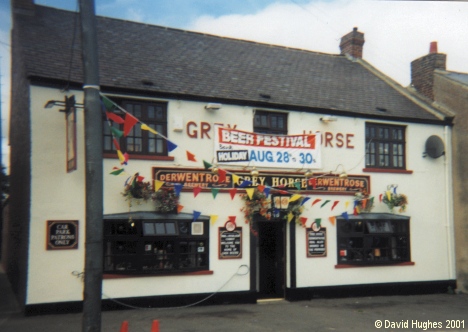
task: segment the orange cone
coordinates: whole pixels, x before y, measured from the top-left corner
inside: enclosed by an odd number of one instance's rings
[[[123,321],[121,327],[120,332],[128,332],[128,321]]]
[[[159,329],[159,321],[157,320],[153,320],[151,331],[152,332],[157,332],[161,331]]]

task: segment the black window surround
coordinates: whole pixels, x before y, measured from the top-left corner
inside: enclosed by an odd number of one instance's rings
[[[117,157],[117,149],[113,139],[115,138],[119,147],[122,152],[126,152],[130,155],[132,159],[148,159],[173,160],[173,157],[169,157],[168,153],[166,140],[162,137],[154,134],[148,130],[142,130],[140,125],[135,125],[126,137],[113,137],[109,124],[121,131],[123,130],[123,124],[118,124],[112,121],[108,121],[104,116],[103,127],[103,147],[104,157],[109,158]],[[139,120],[158,132],[167,137],[167,102],[133,100],[115,99],[116,103]],[[125,114],[117,109],[115,112],[124,118]]]
[[[256,110],[254,116],[253,129],[255,133],[271,134],[278,135],[287,135],[288,132],[287,113],[276,112],[264,111]]]
[[[104,216],[103,256],[104,260],[103,273],[114,275],[166,275],[183,274],[193,272],[209,271],[209,218],[201,215],[197,220],[193,221],[193,215],[184,213],[176,214],[161,214],[153,212],[132,212],[130,213],[112,214]]]
[[[406,172],[406,155],[405,126],[401,126],[378,123],[374,123],[366,122],[365,134],[366,146],[366,167],[365,171],[389,171]]]
[[[410,217],[387,213],[361,213],[363,214],[350,216],[347,219],[341,216],[337,217],[336,221],[337,231],[337,267],[364,266],[399,265],[414,265],[411,261],[410,234]]]

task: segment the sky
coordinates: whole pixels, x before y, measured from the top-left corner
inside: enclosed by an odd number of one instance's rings
[[[468,1],[395,1],[373,0],[236,0],[232,1],[220,0],[95,0],[96,15],[212,34],[220,36],[250,40],[258,42],[333,54],[338,54],[340,38],[355,27],[364,34],[365,40],[363,58],[376,68],[405,87],[410,84],[410,62],[428,53],[430,42],[438,41],[438,52],[447,54],[447,70],[468,74]],[[0,60],[3,157],[4,163],[7,158],[9,98],[10,88],[10,28],[11,23],[10,0],[0,0]],[[73,11],[79,11],[77,0],[34,0],[38,4]]]

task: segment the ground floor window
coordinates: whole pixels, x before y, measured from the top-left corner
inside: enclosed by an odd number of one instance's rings
[[[130,218],[123,215],[106,216],[104,222],[104,273],[121,274],[167,274],[181,272],[189,272],[205,270],[209,270],[209,222],[205,218],[193,220],[186,216],[177,214],[159,215],[155,213],[150,212],[146,213],[138,213]]]
[[[363,213],[363,214],[346,218],[342,217],[337,218],[337,257],[338,265],[342,264],[361,265],[370,265],[393,264],[411,261],[410,242],[410,221],[409,217],[399,215],[372,213]]]

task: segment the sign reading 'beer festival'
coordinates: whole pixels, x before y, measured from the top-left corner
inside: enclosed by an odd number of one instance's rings
[[[255,166],[285,168],[300,168],[317,169],[321,168],[320,138],[320,134],[286,135],[274,135],[254,133],[242,131],[236,129],[217,126],[215,132],[215,156],[217,164],[228,164],[240,166]]]

